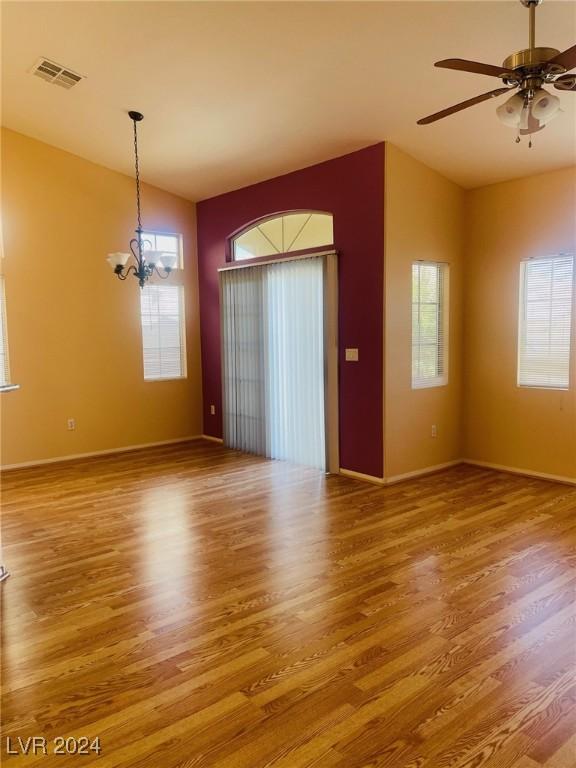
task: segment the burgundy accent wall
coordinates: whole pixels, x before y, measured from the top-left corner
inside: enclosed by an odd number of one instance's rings
[[[384,246],[384,142],[341,157],[276,178],[200,202],[197,207],[198,245],[204,420],[204,434],[222,437],[219,283],[217,270],[226,264],[227,238],[244,225],[266,215],[297,209],[310,209],[333,213],[335,246],[339,254],[339,383],[340,467],[381,478],[383,469],[383,272]],[[345,347],[359,348],[359,362],[344,362]],[[210,415],[210,404],[216,405],[216,415]]]

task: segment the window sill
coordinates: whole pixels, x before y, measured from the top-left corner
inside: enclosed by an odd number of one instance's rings
[[[570,390],[570,386],[556,386],[540,384],[517,384],[517,389],[528,390],[534,390],[536,389],[541,390],[554,391],[565,392]]]
[[[0,385],[0,392],[6,392],[20,389],[20,385],[16,384],[6,384],[4,385]]]
[[[433,380],[424,383],[412,384],[412,390],[417,390],[435,388],[444,387],[448,385],[448,382],[445,380]]]

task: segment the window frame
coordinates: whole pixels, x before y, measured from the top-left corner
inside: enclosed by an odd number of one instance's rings
[[[10,352],[9,351],[7,321],[6,300],[5,279],[4,275],[0,272],[0,341],[4,360],[4,364],[0,366],[0,390],[5,391],[18,387],[11,382]]]
[[[142,241],[146,240],[147,236],[162,237],[172,237],[177,239],[178,247],[177,269],[173,270],[168,279],[162,279],[154,275],[142,289],[144,291],[150,287],[167,287],[178,288],[179,293],[180,321],[180,343],[181,374],[176,376],[146,376],[144,353],[144,345],[143,318],[141,305],[142,297],[140,295],[139,312],[143,379],[145,383],[187,380],[188,374],[187,339],[186,332],[186,295],[183,274],[184,269],[183,246],[183,237],[181,233],[148,229],[142,231]],[[153,250],[161,250],[154,247]]]
[[[569,252],[560,252],[560,253],[528,257],[520,260],[519,269],[518,310],[517,345],[516,388],[524,390],[545,390],[562,392],[569,391],[573,386],[572,361],[574,353],[574,333],[573,329],[576,299],[576,254]],[[539,383],[523,383],[522,378],[522,355],[524,343],[523,327],[526,323],[527,301],[526,302],[528,268],[529,263],[550,261],[563,258],[572,259],[572,272],[570,310],[570,317],[568,325],[568,341],[567,384],[561,386]]]
[[[449,303],[450,297],[450,264],[446,262],[435,261],[423,259],[416,259],[411,262],[411,281],[410,285],[411,297],[411,390],[418,390],[443,387],[449,385],[450,345]],[[419,378],[414,376],[414,304],[414,290],[413,286],[414,274],[414,267],[420,267],[425,265],[438,268],[439,286],[439,296],[438,301],[433,303],[437,305],[438,339],[435,345],[436,349],[436,364],[438,370],[440,356],[442,364],[442,373],[428,379]],[[417,305],[421,306],[420,296]],[[442,341],[440,343],[440,332]],[[421,344],[416,345],[421,348]]]

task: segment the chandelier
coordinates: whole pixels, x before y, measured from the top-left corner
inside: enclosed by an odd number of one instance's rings
[[[108,255],[107,260],[119,280],[124,280],[132,273],[138,280],[140,287],[143,288],[148,280],[154,273],[165,280],[177,266],[177,258],[175,254],[169,254],[161,251],[153,250],[151,242],[143,237],[143,231],[141,217],[140,185],[137,124],[143,120],[143,115],[136,111],[129,111],[128,114],[133,123],[136,193],[137,217],[136,237],[130,241],[130,253],[116,252]],[[131,256],[136,263],[126,266]]]

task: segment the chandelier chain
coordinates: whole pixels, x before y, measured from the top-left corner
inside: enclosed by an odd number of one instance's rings
[[[133,122],[134,138],[135,168],[136,187],[137,207],[137,211],[138,233],[140,233],[142,229],[141,218],[140,184],[139,163],[137,132],[137,123],[135,119]]]

